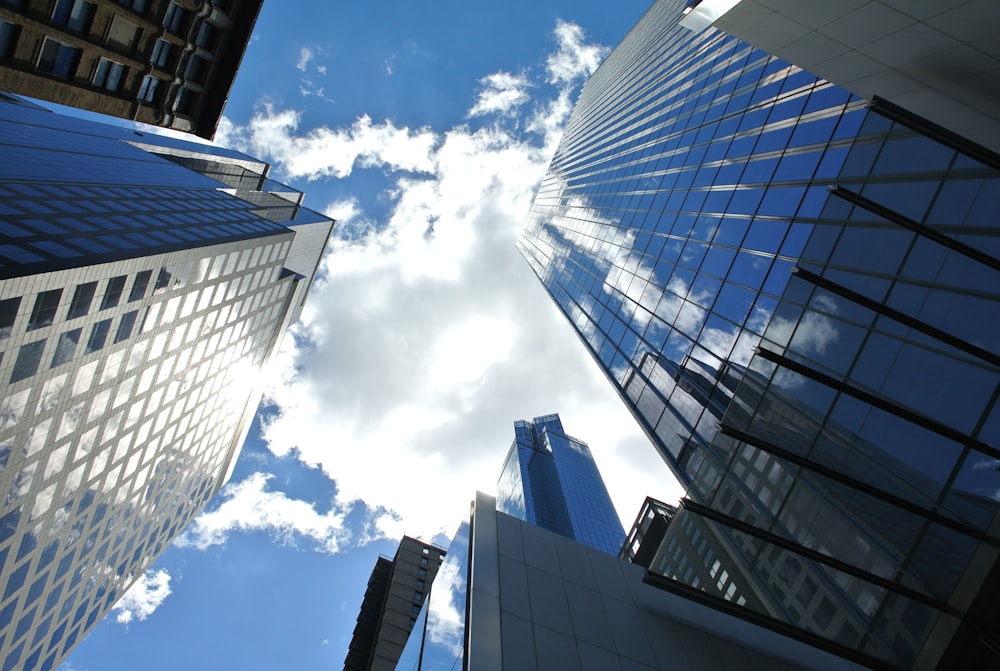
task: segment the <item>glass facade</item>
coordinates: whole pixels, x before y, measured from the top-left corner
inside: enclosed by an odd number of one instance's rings
[[[255,375],[275,351],[285,329],[297,316],[333,223],[309,211],[279,224],[256,213],[256,206],[232,195],[237,190],[130,144],[137,134],[55,114],[20,100],[0,95],[0,142],[5,161],[0,162],[0,568],[0,657],[4,669],[53,669],[227,480],[259,400]],[[209,161],[258,163],[224,150],[189,144]],[[165,140],[161,152],[176,151],[177,142]]]
[[[519,242],[522,253],[688,491],[650,570],[664,577],[666,588],[693,590],[708,600],[795,628],[802,636],[867,663],[895,668],[987,660],[999,629],[990,615],[999,535],[996,526],[1000,455],[1000,308],[1000,158],[881,100],[870,103],[712,28],[696,33],[677,25],[687,3],[663,0],[656,4],[585,85]]]
[[[621,548],[625,534],[602,479],[587,445],[565,434],[559,416],[554,414],[535,418],[533,422],[515,421],[515,440],[507,456],[497,486],[497,506],[500,511],[611,554],[617,554]]]

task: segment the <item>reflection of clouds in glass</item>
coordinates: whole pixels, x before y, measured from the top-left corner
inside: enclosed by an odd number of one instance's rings
[[[462,659],[464,650],[465,607],[467,592],[467,567],[469,547],[469,523],[463,522],[452,541],[445,559],[435,576],[427,606],[426,638],[422,654],[422,668],[430,670],[453,668],[454,664]]]
[[[995,470],[1000,469],[1000,459],[985,457],[980,459],[973,464],[973,470],[983,470],[990,469]]]
[[[790,336],[793,340],[789,345],[791,349],[803,354],[813,354],[822,355],[826,353],[828,347],[839,339],[839,333],[833,322],[829,317],[815,312],[807,311],[801,319],[797,322],[778,317],[772,320],[765,335],[767,340],[780,344],[789,343]]]

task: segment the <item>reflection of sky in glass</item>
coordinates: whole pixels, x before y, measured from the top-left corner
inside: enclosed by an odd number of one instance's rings
[[[444,560],[434,580],[430,592],[400,658],[396,668],[402,671],[425,671],[448,670],[461,668],[464,650],[465,619],[470,528],[468,522],[463,522],[454,536]]]

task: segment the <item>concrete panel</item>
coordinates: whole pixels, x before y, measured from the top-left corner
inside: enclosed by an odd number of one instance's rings
[[[580,668],[581,664],[577,650],[576,641],[571,637],[535,623],[534,629],[535,652],[538,669],[575,669]]]
[[[605,610],[608,615],[608,623],[611,629],[617,651],[622,657],[645,665],[656,666],[656,660],[641,624],[638,611],[632,605],[611,597],[604,596],[603,601]]]
[[[564,579],[590,589],[597,589],[597,585],[589,559],[591,555],[604,556],[599,551],[585,546],[582,552],[580,544],[558,535],[553,537],[561,574]]]
[[[497,514],[497,530],[499,549],[501,555],[510,557],[520,562],[524,562],[524,551],[523,542],[521,534],[521,524],[516,518],[503,514]]]
[[[502,555],[499,559],[500,587],[500,604],[501,610],[521,617],[530,619],[531,615],[528,587],[524,564],[515,561]]]
[[[577,641],[582,671],[622,671],[622,666],[619,657],[614,653],[592,645],[584,641]]]
[[[628,564],[613,557],[594,554],[591,558],[591,565],[598,589],[602,594],[616,596],[620,599],[625,598],[630,598],[627,585],[621,569]]]
[[[555,575],[561,574],[555,547],[553,534],[539,527],[524,523],[521,527],[525,551],[524,555],[526,564]]]
[[[928,24],[963,41],[983,39],[1000,33],[1000,24],[998,24],[998,7],[995,0],[973,0],[955,8],[926,19]]]
[[[818,64],[848,52],[848,47],[830,38],[815,32],[811,32],[804,37],[785,46],[778,55],[785,60],[807,70]]]
[[[577,639],[584,640],[594,645],[613,652],[615,648],[615,641],[608,626],[608,616],[604,610],[602,598],[598,592],[569,582],[565,583],[567,601],[572,624],[573,632]]]
[[[916,23],[897,32],[859,48],[860,52],[886,65],[895,67],[907,63],[923,59],[956,47],[960,44],[957,40],[923,23]]]
[[[527,570],[527,577],[532,619],[536,624],[542,624],[564,634],[571,635],[573,631],[562,579],[533,567],[529,566]]]
[[[819,32],[853,48],[858,48],[915,23],[915,19],[903,13],[877,2],[870,2],[850,12],[841,18],[820,27]]]
[[[501,612],[503,668],[508,670],[529,671],[536,669],[535,646],[532,626],[529,620],[517,617],[507,612]]]

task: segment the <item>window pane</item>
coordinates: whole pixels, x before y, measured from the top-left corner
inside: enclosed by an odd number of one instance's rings
[[[76,287],[71,303],[67,319],[72,319],[86,315],[89,311],[92,301],[96,292],[97,282],[90,282]]]
[[[32,330],[50,325],[52,324],[61,299],[62,289],[57,289],[40,293],[37,295],[28,326],[27,330]]]
[[[120,300],[126,281],[126,276],[120,276],[109,279],[101,305],[101,310],[107,309],[117,306]]]

